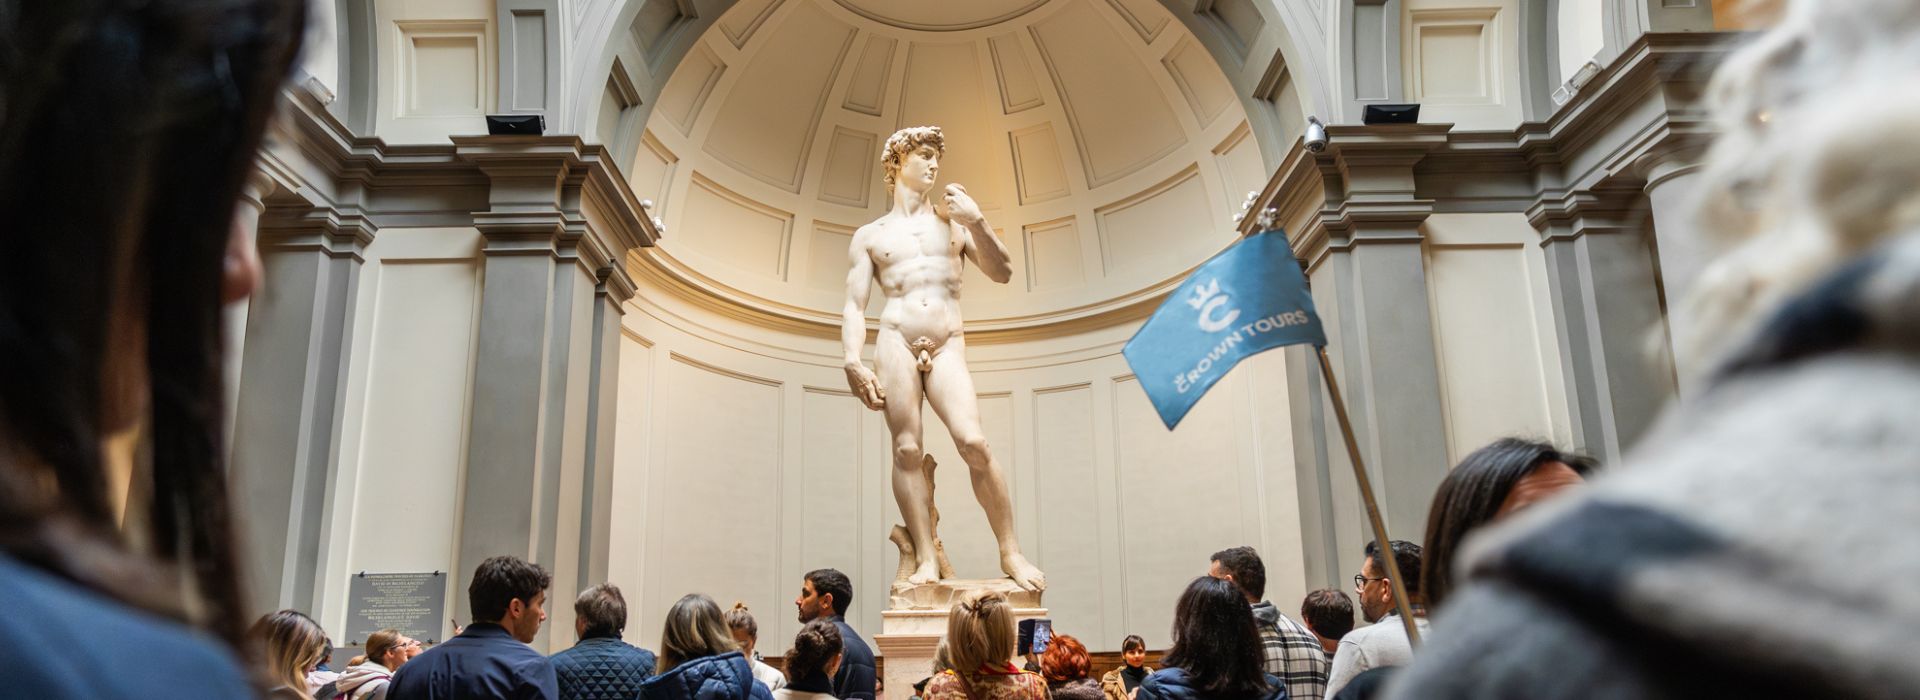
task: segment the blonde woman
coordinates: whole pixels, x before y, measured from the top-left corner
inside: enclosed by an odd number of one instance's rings
[[[671,607],[665,619],[658,656],[658,673],[640,686],[640,699],[645,700],[772,700],[771,691],[755,680],[751,666],[734,641],[718,605],[708,596],[696,593],[684,596]]]
[[[307,689],[306,676],[319,665],[327,642],[325,634],[321,627],[305,614],[292,610],[283,610],[261,617],[248,633],[265,668],[264,677],[273,684],[269,689],[266,698],[313,700]]]
[[[1011,606],[1002,593],[977,590],[964,596],[950,611],[946,646],[953,670],[936,675],[926,688],[923,700],[1048,700],[1048,691],[1045,680],[1037,674],[1020,670],[1011,663],[1017,639],[1016,625]]]
[[[383,629],[368,636],[365,645],[366,654],[355,657],[337,681],[339,696],[351,700],[384,700],[391,683],[392,674],[421,649],[419,642],[406,636],[396,629]]]
[[[752,667],[755,679],[772,691],[778,691],[787,685],[788,678],[778,670],[756,658],[755,650],[757,643],[757,623],[745,604],[737,601],[724,617],[731,635]]]
[[[1680,341],[1715,362],[1616,467],[1581,491],[1479,531],[1452,564],[1462,577],[1412,663],[1387,683],[1390,698],[1419,698],[1920,697],[1920,589],[1912,584],[1920,559],[1911,534],[1920,523],[1920,429],[1920,89],[1920,4],[1911,0],[1786,1],[1776,28],[1747,39],[1720,64],[1708,94],[1717,138],[1694,185],[1705,209],[1696,226],[1735,246],[1700,277],[1688,306],[1707,333]]]

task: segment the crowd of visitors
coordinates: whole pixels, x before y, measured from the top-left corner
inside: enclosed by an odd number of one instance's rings
[[[1251,547],[1220,550],[1172,604],[1171,645],[1154,670],[1141,636],[1122,640],[1123,666],[1094,681],[1087,645],[1063,633],[1038,657],[1038,674],[1016,667],[1017,620],[1006,596],[979,590],[955,602],[924,700],[1252,700],[1386,698],[1793,696],[1888,698],[1920,696],[1914,576],[1920,567],[1906,540],[1920,497],[1913,412],[1920,400],[1920,118],[1910,86],[1920,75],[1920,5],[1907,0],[1789,1],[1779,24],[1730,57],[1710,90],[1719,137],[1702,172],[1703,225],[1737,246],[1703,276],[1693,319],[1714,332],[1680,341],[1714,359],[1699,386],[1612,472],[1546,443],[1504,438],[1467,455],[1434,494],[1423,542],[1366,543],[1351,595],[1327,588],[1306,595],[1295,620],[1266,598],[1266,567]],[[336,673],[323,627],[298,610],[246,615],[222,444],[221,303],[247,297],[259,278],[257,253],[230,222],[235,201],[301,37],[306,4],[295,0],[0,2],[0,217],[12,232],[0,257],[0,596],[9,601],[0,650],[9,696],[44,698],[180,697],[411,700],[482,698],[698,700],[874,700],[880,689],[873,649],[846,621],[854,583],[833,568],[806,573],[795,604],[802,626],[778,670],[758,658],[758,626],[747,609],[689,593],[666,610],[656,653],[626,642],[627,601],[613,584],[591,586],[574,600],[576,645],[549,658],[530,646],[545,623],[551,572],[512,555],[481,561],[467,590],[472,623],[430,648],[394,629],[369,634],[362,654]],[[133,472],[134,456],[104,447],[129,434],[140,437],[139,489],[114,496],[107,482]],[[1424,642],[1412,644],[1396,609],[1405,602]],[[1385,556],[1405,580],[1388,581]]]

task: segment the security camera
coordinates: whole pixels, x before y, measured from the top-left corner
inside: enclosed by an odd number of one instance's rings
[[[1307,125],[1303,140],[1303,145],[1309,152],[1318,153],[1323,152],[1328,146],[1328,137],[1325,125],[1316,117],[1309,116]]]

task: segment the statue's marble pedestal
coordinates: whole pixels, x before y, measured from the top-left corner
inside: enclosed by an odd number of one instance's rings
[[[1048,612],[1041,604],[1041,593],[1022,590],[1011,579],[986,580],[948,580],[917,586],[895,585],[888,610],[884,611],[882,633],[874,637],[878,648],[885,659],[884,682],[887,697],[897,700],[912,697],[912,684],[930,676],[934,654],[946,633],[951,604],[968,592],[981,589],[997,590],[1007,595],[1016,619],[1045,618]]]

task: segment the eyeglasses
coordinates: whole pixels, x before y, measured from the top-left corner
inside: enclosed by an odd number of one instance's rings
[[[1381,581],[1388,580],[1387,577],[1366,577],[1362,574],[1356,574],[1353,578],[1354,585],[1356,589],[1364,587],[1367,582],[1374,581]]]

